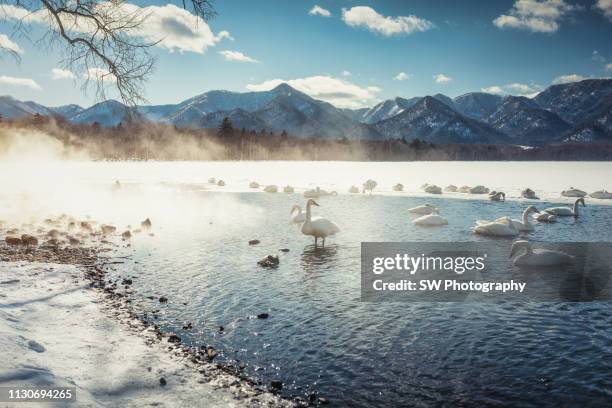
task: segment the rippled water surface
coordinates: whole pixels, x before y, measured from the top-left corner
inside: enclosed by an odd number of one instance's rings
[[[176,331],[190,344],[209,344],[221,351],[221,361],[245,361],[247,374],[265,382],[281,378],[286,395],[307,395],[314,390],[337,406],[481,406],[507,404],[518,406],[609,405],[612,398],[612,308],[609,303],[510,303],[502,304],[372,303],[360,302],[360,242],[365,241],[490,241],[469,232],[475,220],[509,215],[518,218],[528,203],[517,199],[498,204],[478,197],[444,195],[423,197],[416,193],[421,183],[488,185],[495,189],[508,191],[510,196],[530,185],[545,199],[534,203],[539,207],[571,203],[559,197],[559,191],[572,185],[591,191],[609,187],[612,165],[605,163],[458,163],[429,164],[323,163],[247,163],[165,164],[103,164],[104,171],[94,172],[88,163],[80,174],[89,183],[109,183],[117,178],[125,182],[122,190],[89,203],[91,215],[102,219],[140,220],[152,216],[154,236],[135,235],[130,246],[121,252],[132,257],[116,267],[116,276],[134,276],[134,287],[144,312],[160,309],[158,321],[165,329]],[[298,190],[318,185],[340,191],[339,196],[321,198],[315,212],[336,222],[342,231],[319,249],[288,220],[292,204],[305,204],[301,194],[251,192],[246,186],[251,179],[264,183],[294,184]],[[600,200],[588,200],[581,217],[564,219],[553,225],[539,225],[526,238],[535,241],[612,241],[612,208]],[[428,202],[437,206],[450,223],[440,228],[416,228],[407,209]],[[377,179],[384,194],[364,195],[342,194],[351,186],[371,177]],[[279,254],[280,266],[276,269],[261,269],[255,262],[269,254]],[[206,184],[207,177],[224,178],[228,184],[225,189]],[[412,193],[390,193],[392,183],[403,182]],[[146,298],[168,296],[167,306]],[[269,319],[256,319],[256,314],[269,313]],[[193,322],[193,329],[181,329],[186,322]],[[261,244],[248,246],[250,239],[259,239]],[[290,179],[299,173],[298,182]]]

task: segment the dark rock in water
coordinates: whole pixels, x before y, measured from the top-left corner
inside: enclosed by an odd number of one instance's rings
[[[320,405],[325,405],[329,404],[329,400],[325,397],[320,397],[319,396],[318,401]]]
[[[31,235],[27,234],[23,234],[21,237],[21,243],[24,245],[31,245],[33,246],[38,245],[38,239],[35,237]]]
[[[219,333],[225,332],[224,331],[224,327],[223,326],[219,326],[219,331],[218,329]]]
[[[182,339],[177,335],[173,333],[169,335],[168,340],[169,343],[181,343],[182,341]]]
[[[159,380],[160,386],[165,386],[167,383],[166,379],[162,377]]]
[[[122,239],[126,240],[131,238],[132,235],[130,231],[128,230],[127,230],[122,233]]]
[[[27,343],[29,349],[39,353],[42,353],[46,351],[45,347],[43,346],[39,343],[33,340],[29,340]]]
[[[217,353],[215,349],[211,346],[207,346],[206,349],[206,354],[207,358],[211,361],[216,357]]]
[[[122,282],[123,285],[131,285],[133,283],[132,279],[124,279]]]
[[[159,298],[159,302],[162,303],[166,303],[168,302],[168,298],[164,296],[162,296]]]
[[[282,252],[285,252],[286,253],[291,251],[287,248],[283,248],[279,250]]]
[[[278,390],[281,390],[283,386],[281,380],[271,380],[270,384],[271,388]]]
[[[193,328],[193,324],[190,322],[186,324],[181,328],[184,330],[189,330]]]
[[[18,279],[10,279],[12,280],[1,281],[0,284],[11,284],[18,283],[21,281]]]
[[[317,397],[316,391],[315,393],[314,391],[309,394],[309,399],[311,402],[315,402]]]
[[[260,240],[256,239],[255,239],[248,241],[248,244],[251,245],[256,245],[260,243]]]
[[[21,239],[18,237],[10,236],[6,236],[5,240],[8,245],[21,245]]]
[[[143,229],[147,229],[151,228],[152,224],[149,218],[148,218],[141,222],[141,226]]]
[[[269,315],[268,313],[261,313],[257,315],[257,318],[260,319],[266,319],[270,316]]]
[[[259,266],[270,268],[279,266],[279,260],[278,256],[268,255],[268,256],[257,262]]]

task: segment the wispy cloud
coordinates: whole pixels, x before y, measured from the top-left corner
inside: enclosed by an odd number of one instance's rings
[[[332,13],[328,10],[318,5],[316,5],[312,7],[308,13],[310,15],[317,15],[325,17],[330,17]]]
[[[65,69],[55,68],[54,67],[51,71],[51,78],[54,80],[71,79],[75,79],[75,75],[70,71]]]
[[[507,93],[499,86],[491,86],[489,87],[481,88],[481,90],[482,92],[500,95]]]
[[[103,83],[111,83],[116,82],[116,77],[107,70],[103,68],[93,67],[86,70],[83,74],[83,79],[87,80],[96,81],[100,81]]]
[[[4,34],[0,34],[0,52],[3,51],[7,51],[16,54],[22,55],[24,52],[19,46],[19,45],[12,41],[8,36]]]
[[[348,77],[352,76],[352,72],[351,72],[347,70],[344,70],[341,72],[342,76],[347,77]]]
[[[30,88],[30,89],[38,91],[42,90],[42,88],[37,82],[32,79],[28,78],[23,78],[7,76],[2,75],[0,78],[0,85],[5,85]]]
[[[592,60],[597,62],[604,63],[606,62],[606,58],[602,55],[596,50],[595,49],[592,53]]]
[[[608,19],[612,20],[612,0],[597,0],[597,1],[594,7],[604,14]]]
[[[493,24],[500,28],[511,28],[543,33],[555,33],[560,27],[560,23],[568,13],[579,8],[562,0],[516,0],[513,6],[507,14],[503,14],[493,20]]]
[[[536,95],[541,91],[541,87],[534,84],[530,85],[522,83],[512,83],[505,86],[509,89],[509,93],[520,96],[532,97]]]
[[[259,61],[244,54],[240,52],[236,51],[225,50],[219,52],[224,58],[225,60],[229,61],[233,61],[251,63],[259,63]]]
[[[404,81],[409,79],[413,76],[411,74],[403,72],[399,72],[394,78],[394,80],[399,81]]]
[[[278,79],[267,80],[261,83],[247,85],[247,89],[251,91],[263,91],[272,89],[282,83],[286,83],[298,90],[316,99],[322,100],[331,103],[336,106],[347,108],[357,108],[368,106],[377,101],[377,97],[381,89],[373,86],[365,87],[360,86],[346,80],[323,75],[288,80]]]
[[[138,38],[147,43],[155,43],[156,46],[171,51],[203,53],[209,48],[214,46],[223,39],[232,39],[230,33],[224,30],[215,35],[206,22],[183,8],[170,4],[142,7],[129,3],[125,3],[120,6],[126,15],[144,15],[144,21],[137,27],[128,31],[128,35],[134,38]],[[42,10],[35,12],[31,12],[23,8],[10,5],[0,5],[0,15],[9,20],[18,20],[23,23],[45,24],[55,28],[55,23],[46,11]],[[96,27],[89,20],[66,17],[66,26],[70,27],[73,31],[92,34],[96,31]]]
[[[435,82],[439,84],[444,84],[448,83],[452,81],[452,78],[444,74],[437,74],[433,76]]]
[[[364,6],[358,6],[342,10],[342,18],[345,23],[352,27],[365,28],[372,32],[385,36],[406,35],[416,32],[421,32],[426,31],[435,27],[433,23],[425,19],[413,15],[392,17],[383,16],[370,7]]]
[[[562,75],[555,78],[552,82],[552,84],[563,84],[581,81],[585,79],[587,79],[587,77],[577,74],[565,74],[567,75]]]

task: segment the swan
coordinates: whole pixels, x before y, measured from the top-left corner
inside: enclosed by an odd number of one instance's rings
[[[485,194],[489,193],[489,189],[487,187],[480,185],[478,185],[474,187],[470,189],[469,188],[469,193],[472,194]]]
[[[495,221],[490,222],[484,221],[478,221],[476,226],[472,227],[472,231],[476,234],[491,236],[515,236],[519,234],[519,232],[512,221],[509,217],[504,217],[503,219],[499,219]]]
[[[561,195],[565,197],[583,197],[587,195],[587,192],[571,187],[570,188],[569,190],[565,190],[561,192]]]
[[[425,204],[423,205],[411,208],[408,211],[411,213],[416,214],[427,215],[432,214],[438,212],[437,208],[429,204]]]
[[[294,205],[291,209],[290,214],[292,215],[291,219],[292,223],[299,224],[303,223],[306,219],[306,216],[299,205]],[[295,215],[293,214],[296,213]]]
[[[443,189],[445,190],[443,191],[450,192],[456,192],[458,191],[458,187],[454,185],[449,185]]]
[[[494,201],[505,201],[505,193],[503,192],[496,192],[494,191],[489,194],[489,200]]]
[[[469,193],[472,187],[463,185],[465,186],[460,187],[458,190],[459,193]]]
[[[402,185],[404,184],[398,183],[397,184],[393,186],[393,190],[396,191],[400,192],[403,191],[404,186]]]
[[[363,183],[363,188],[362,192],[364,193],[369,190],[371,195],[373,190],[377,185],[377,182],[373,180],[369,179],[367,181]]]
[[[284,193],[293,193],[294,191],[294,187],[293,187],[289,185],[288,185],[284,187],[283,190]]]
[[[528,199],[539,199],[539,197],[535,195],[535,193],[532,189],[528,188],[527,188],[521,191],[521,197]]]
[[[359,193],[359,189],[358,187],[353,185],[349,189],[349,193],[354,194]]]
[[[539,248],[533,249],[530,242],[523,240],[514,242],[511,249],[510,258],[513,258],[523,251],[526,253],[517,257],[516,258],[513,263],[518,266],[551,266],[568,264],[573,261],[574,257],[563,252]]]
[[[414,224],[420,226],[439,226],[448,224],[447,219],[443,217],[436,213],[432,213],[434,214],[424,215],[412,221]]]
[[[306,198],[319,198],[323,196],[337,196],[337,192],[335,191],[327,192],[329,191],[324,190],[317,186],[315,189],[305,191],[302,195]]]
[[[275,185],[266,185],[263,191],[269,193],[277,193],[278,191],[278,187]]]
[[[544,210],[546,213],[558,216],[570,216],[579,217],[578,206],[579,203],[586,207],[584,198],[581,197],[576,200],[574,204],[573,209],[568,207],[556,207],[548,208]]]
[[[557,216],[555,215],[549,214],[545,212],[540,212],[542,213],[537,213],[533,214],[533,218],[537,221],[540,222],[553,223],[557,221]]]
[[[606,190],[600,190],[589,194],[590,197],[600,199],[612,199],[612,193],[611,193]]]
[[[224,181],[223,180],[219,180],[217,183],[218,186],[222,187],[226,185]]]
[[[255,182],[257,181],[252,181],[251,183],[250,181],[249,187],[251,188],[258,189],[260,187],[259,183]]]
[[[433,185],[429,185],[424,188],[425,193],[426,192],[432,194],[442,194],[442,190],[439,186]]]
[[[318,238],[322,238],[322,244],[324,247],[326,237],[329,236],[334,235],[340,231],[337,225],[328,219],[319,217],[313,218],[311,215],[311,206],[320,206],[312,199],[308,199],[306,207],[306,218],[301,230],[304,235],[315,236],[315,248],[317,245]]]
[[[535,206],[531,205],[523,211],[522,220],[512,219],[508,217],[502,217],[495,220],[495,222],[499,222],[503,223],[509,220],[517,230],[522,232],[527,231],[533,231],[534,227],[529,221],[529,213],[539,213],[539,210]],[[483,223],[487,223],[486,221]]]

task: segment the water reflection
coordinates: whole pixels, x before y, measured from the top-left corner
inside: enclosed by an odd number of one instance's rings
[[[325,247],[317,246],[313,245],[306,245],[301,255],[301,265],[304,271],[308,273],[314,273],[318,271],[322,268],[329,270],[335,268],[340,246],[336,244],[329,245]]]

